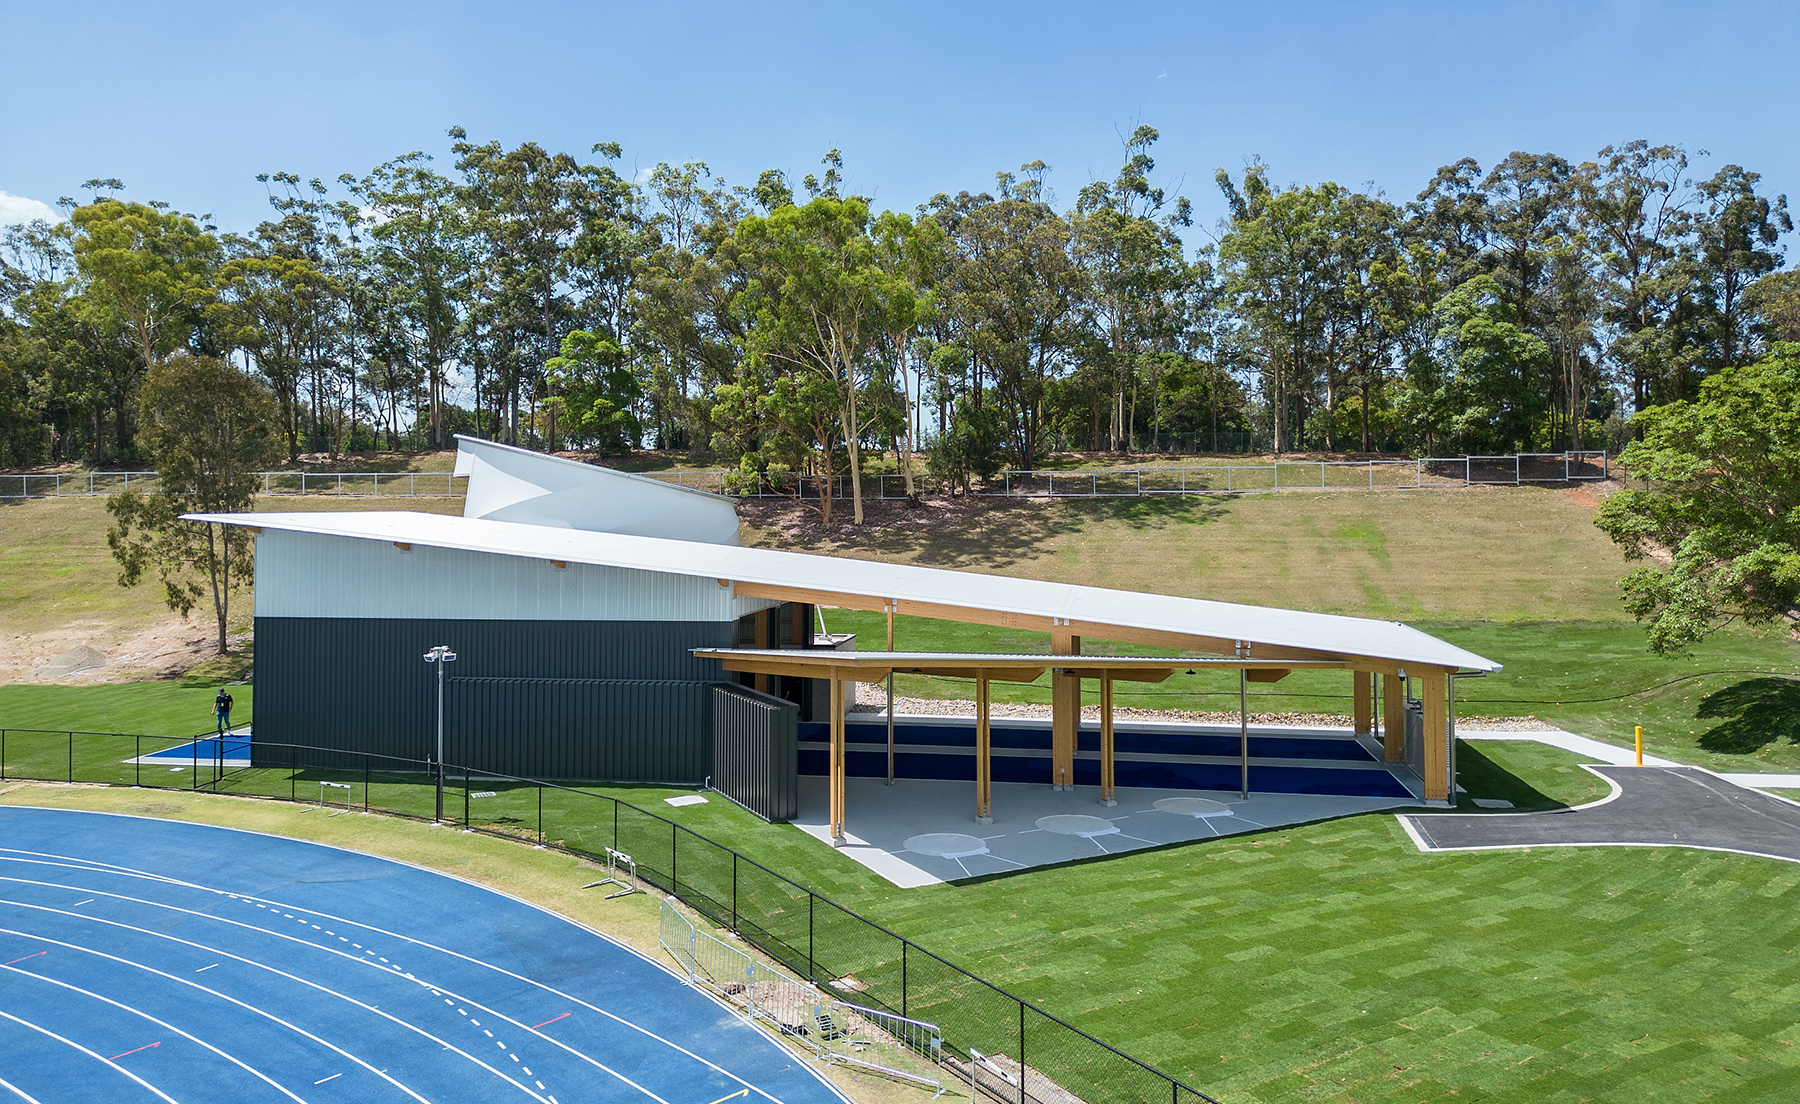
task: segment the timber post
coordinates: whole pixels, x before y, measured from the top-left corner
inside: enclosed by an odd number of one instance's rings
[[[1403,679],[1394,674],[1382,674],[1381,701],[1383,712],[1383,757],[1386,762],[1403,762],[1405,757],[1404,743],[1405,733],[1405,684]]]

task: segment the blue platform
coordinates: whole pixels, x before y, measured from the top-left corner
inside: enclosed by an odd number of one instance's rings
[[[1289,733],[1254,729],[1249,737],[1250,790],[1265,793],[1407,798],[1411,792],[1352,734],[1309,731]],[[1126,723],[1115,727],[1115,784],[1121,787],[1236,792],[1241,784],[1240,736],[1214,726]],[[975,725],[971,718],[909,716],[895,719],[895,774],[906,779],[975,780]],[[1051,732],[1048,721],[1006,719],[991,723],[992,775],[994,782],[1052,784]],[[886,778],[886,719],[878,714],[854,713],[846,730],[846,772],[851,777]],[[799,774],[820,777],[828,773],[829,725],[803,722],[799,727]],[[1073,782],[1078,786],[1099,786],[1099,727],[1089,722],[1079,730]]]

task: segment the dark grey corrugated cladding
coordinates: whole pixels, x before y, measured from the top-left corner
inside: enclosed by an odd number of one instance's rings
[[[713,787],[767,821],[789,821],[798,814],[798,765],[797,736],[799,707],[787,701],[741,687],[720,684],[712,689]]]
[[[700,783],[709,772],[709,685],[722,677],[718,663],[694,658],[689,649],[730,647],[735,626],[730,622],[561,621],[532,620],[260,617],[256,619],[257,677],[256,753],[259,762],[284,766],[286,753],[270,745],[298,744],[422,760],[434,754],[436,714],[435,670],[421,658],[435,644],[449,645],[459,658],[446,668],[446,735],[467,733],[468,747],[493,757],[467,765],[500,773],[600,780]],[[483,709],[481,732],[460,727],[455,704],[467,693],[469,705]],[[494,688],[463,691],[461,680],[516,681],[510,698]],[[446,745],[446,762],[456,763],[456,746]],[[576,701],[588,702],[598,713],[580,713]],[[604,765],[606,773],[587,775],[588,764]],[[539,771],[540,763],[565,764],[561,770]],[[560,680],[569,682],[553,692],[543,684]],[[599,680],[611,689],[582,688]]]
[[[643,680],[501,679],[452,679],[446,697],[446,763],[529,778],[576,780],[603,780],[698,785],[712,772],[709,693],[716,684]]]

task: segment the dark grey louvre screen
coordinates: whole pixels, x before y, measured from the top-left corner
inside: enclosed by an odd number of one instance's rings
[[[762,818],[773,822],[788,821],[798,814],[797,706],[784,700],[737,686],[718,684],[713,687],[712,705],[714,788]]]

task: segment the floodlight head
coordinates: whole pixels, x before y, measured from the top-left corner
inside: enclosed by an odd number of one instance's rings
[[[439,645],[424,654],[423,658],[427,663],[441,661],[447,662],[456,660],[456,654],[446,646]]]

